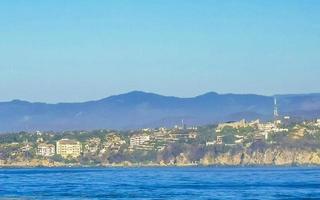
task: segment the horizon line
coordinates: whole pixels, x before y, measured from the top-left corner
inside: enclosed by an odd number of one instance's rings
[[[201,94],[189,97],[183,97],[170,95],[166,95],[153,92],[146,91],[140,90],[131,90],[131,91],[119,93],[117,94],[111,95],[97,99],[80,101],[68,101],[62,102],[64,101],[58,102],[52,102],[38,101],[34,101],[22,99],[15,99],[4,101],[0,101],[0,103],[8,103],[17,101],[18,102],[32,103],[53,104],[63,104],[82,103],[93,102],[98,101],[109,98],[118,96],[131,94],[134,93],[141,93],[145,94],[156,95],[164,97],[170,97],[175,98],[186,99],[195,98],[210,94],[223,95],[254,95],[259,96],[270,97],[272,98],[278,96],[299,96],[304,95],[302,96],[309,95],[320,95],[320,92],[300,93],[289,93],[279,94],[267,95],[255,93],[235,93],[231,92],[227,93],[220,93],[213,91],[206,92]]]

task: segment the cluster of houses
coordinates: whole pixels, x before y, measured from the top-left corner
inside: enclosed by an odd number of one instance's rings
[[[127,144],[127,142],[124,138],[119,135],[115,133],[111,133],[113,134],[108,134],[105,138],[105,142],[100,142],[100,144],[96,144],[96,147],[100,146],[99,154],[100,156],[107,152],[115,152],[115,153],[119,152],[121,148]]]
[[[281,128],[282,122],[282,121],[278,119],[273,122],[269,122],[263,123],[259,120],[256,120],[248,122],[247,121],[243,119],[243,120],[232,122],[222,123],[218,125],[215,131],[217,132],[216,140],[212,141],[208,141],[205,146],[211,146],[217,144],[224,144],[223,135],[221,135],[223,129],[228,127],[234,129],[238,130],[242,128],[247,128],[249,127],[254,129],[254,135],[253,140],[255,141],[268,140],[270,134],[275,133],[287,132],[290,130],[286,128]],[[235,134],[234,136],[235,140],[234,144],[226,144],[229,145],[243,144],[243,142],[249,138],[247,137],[249,136]],[[286,120],[291,119],[288,117],[283,118]]]
[[[179,141],[186,142],[194,140],[198,137],[197,127],[193,127],[191,128],[177,128],[171,129],[161,128],[154,130],[143,130],[143,132],[138,134],[134,134],[134,135],[130,137],[130,144],[129,149],[130,151],[137,150],[155,150],[160,151],[164,149],[168,144],[174,143]]]
[[[153,150],[160,151],[170,144],[177,142],[188,142],[196,140],[199,135],[196,127],[189,128],[183,127],[178,127],[171,129],[164,128],[154,129],[143,129],[126,138],[116,133],[107,134],[103,140],[99,138],[91,138],[82,144],[79,141],[67,139],[62,139],[56,142],[56,145],[43,143],[43,141],[39,141],[36,152],[38,156],[49,157],[55,155],[60,155],[64,158],[78,158],[82,153],[86,154],[99,155],[103,154],[108,151],[118,152],[124,146],[130,151],[141,150],[148,151]],[[288,128],[281,128],[281,121],[277,120],[273,122],[262,123],[258,120],[248,122],[244,120],[219,124],[215,130],[216,138],[214,141],[207,141],[205,146],[224,144],[224,136],[222,132],[226,127],[230,127],[239,130],[242,128],[250,127],[254,129],[254,135],[253,139],[256,141],[263,140],[268,140],[269,134],[288,132]],[[294,132],[294,137],[300,138],[306,133],[312,134],[312,130],[307,129],[298,124],[289,132]],[[229,145],[243,144],[245,140],[248,141],[248,136],[241,134],[234,134],[234,143]],[[320,128],[320,119],[310,122],[307,125]],[[25,148],[29,148],[27,145]]]
[[[38,144],[36,153],[38,156],[49,157],[56,155],[61,155],[64,159],[71,158],[75,158],[80,157],[81,153],[94,155],[100,153],[98,154],[102,154],[108,151],[112,151],[116,152],[119,151],[122,145],[126,144],[126,141],[117,134],[106,134],[106,139],[103,143],[100,138],[94,137],[89,139],[85,142],[83,144],[78,141],[69,139],[62,139],[56,142],[56,145],[52,144],[42,143]]]
[[[254,129],[253,134],[253,141],[268,141],[270,134],[284,133],[288,133],[289,129],[282,125],[288,125],[288,121],[290,120],[290,116],[284,116],[282,120],[278,119],[272,122],[263,123],[259,120],[252,121],[248,122],[244,119],[239,121],[223,123],[219,124],[215,130],[217,135],[216,140],[212,141],[207,141],[205,146],[210,146],[218,144],[224,144],[224,137],[222,134],[223,129],[229,127],[238,130],[242,128],[247,128],[249,127]],[[298,139],[302,138],[306,134],[313,134],[318,133],[318,129],[320,128],[320,119],[310,121],[305,121],[301,124],[297,123],[293,123],[296,125],[290,130],[290,136],[294,139]],[[227,144],[225,145],[243,144],[245,140],[248,140],[248,136],[244,135],[239,135],[235,134],[234,136],[235,140],[234,144]]]
[[[144,129],[130,136],[127,141],[123,136],[115,133],[106,135],[103,141],[98,137],[94,137],[89,139],[83,143],[80,143],[79,141],[67,139],[62,139],[56,142],[56,145],[52,144],[43,143],[43,141],[39,141],[40,143],[38,144],[36,154],[39,156],[48,157],[56,155],[60,155],[64,158],[75,158],[79,157],[82,153],[84,154],[101,155],[107,152],[116,152],[120,151],[121,147],[125,146],[129,151],[142,150],[146,151],[155,150],[160,151],[164,149],[169,144],[179,141],[186,142],[194,140],[198,137],[197,129],[193,127],[188,129],[171,129],[161,128],[154,130],[148,129]]]

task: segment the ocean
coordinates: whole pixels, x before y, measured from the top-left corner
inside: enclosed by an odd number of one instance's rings
[[[61,200],[66,199],[156,199],[189,199],[293,199],[320,199],[320,168],[308,168],[290,167],[286,168],[270,167],[261,167],[257,168],[243,167],[231,168],[209,167],[191,167],[181,168],[172,167],[168,168],[57,168],[11,169],[0,169],[0,199],[57,199]]]

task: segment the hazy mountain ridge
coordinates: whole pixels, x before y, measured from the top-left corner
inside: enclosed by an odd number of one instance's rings
[[[0,103],[0,131],[43,130],[95,129],[102,128],[126,129],[133,128],[167,126],[172,126],[180,123],[183,118],[188,125],[197,125],[225,121],[238,120],[242,118],[251,119],[259,118],[266,119],[271,119],[273,112],[273,97],[250,94],[219,94],[212,92],[191,98],[183,98],[168,96],[164,96],[156,94],[136,91],[129,93],[111,96],[100,100],[80,103],[60,103],[56,104],[36,103],[32,103],[25,101],[16,100]],[[304,118],[314,118],[320,116],[320,94],[302,94],[297,95],[277,95],[279,104],[279,110],[281,114],[288,114]]]

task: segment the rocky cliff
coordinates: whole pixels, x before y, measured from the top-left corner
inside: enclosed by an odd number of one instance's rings
[[[263,151],[256,151],[252,152],[245,150],[234,154],[230,153],[226,153],[217,155],[211,153],[207,153],[201,161],[201,165],[226,165],[230,166],[243,165],[273,165],[277,166],[300,165],[320,165],[320,150],[308,149],[292,149],[284,148],[286,149],[278,148],[271,148]]]

